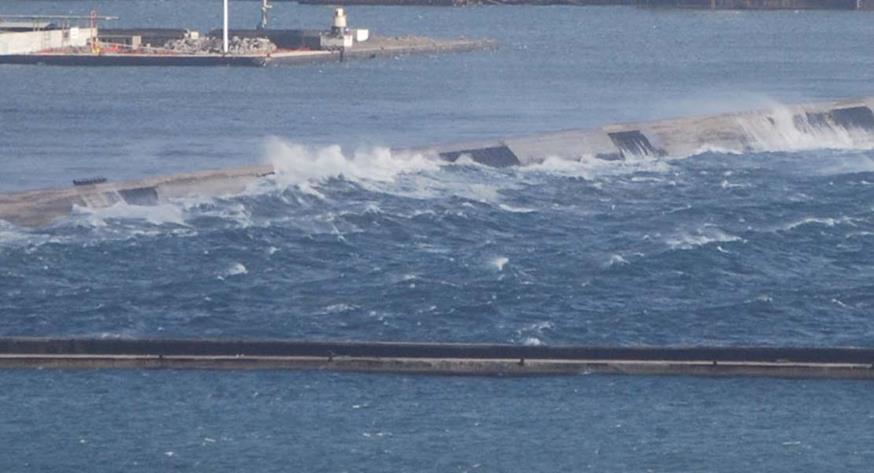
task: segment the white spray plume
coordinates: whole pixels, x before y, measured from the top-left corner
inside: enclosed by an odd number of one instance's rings
[[[268,160],[275,168],[278,182],[285,185],[295,185],[308,190],[314,185],[332,178],[341,178],[360,183],[369,182],[393,182],[398,175],[408,173],[439,169],[439,163],[420,154],[394,153],[388,148],[380,147],[355,151],[351,156],[344,155],[340,146],[309,147],[293,143],[274,137],[268,140],[265,147],[265,154]]]

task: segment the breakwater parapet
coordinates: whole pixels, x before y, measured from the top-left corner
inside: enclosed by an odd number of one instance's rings
[[[563,375],[592,373],[615,374],[732,376],[764,376],[794,378],[874,378],[874,349],[858,348],[700,347],[604,347],[582,346],[533,346],[494,344],[327,341],[170,339],[104,339],[0,337],[0,368],[100,369],[105,368],[141,369],[225,369],[236,370],[271,369],[414,373],[446,375]]]

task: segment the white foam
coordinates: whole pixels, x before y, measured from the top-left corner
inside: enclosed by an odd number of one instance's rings
[[[723,180],[719,186],[723,189],[745,188],[748,188],[752,186],[749,184],[744,184],[732,183],[727,180]]]
[[[624,265],[630,265],[629,261],[622,256],[618,254],[612,254],[606,263],[606,267],[610,267]]]
[[[720,243],[738,241],[742,240],[739,236],[733,235],[713,226],[705,226],[691,232],[686,232],[678,234],[673,237],[666,240],[666,244],[673,249],[690,249],[714,243]],[[726,252],[721,247],[717,247],[717,251]]]
[[[242,228],[248,228],[254,225],[252,218],[251,212],[242,202],[223,200],[203,202],[197,201],[177,202],[185,211],[193,216],[208,217],[212,217],[224,220],[232,221]]]
[[[554,328],[554,324],[549,321],[538,321],[526,325],[519,331],[522,332],[526,331],[530,332],[532,331],[538,334],[542,334],[544,330],[550,329]]]
[[[592,168],[586,165],[587,161],[578,161],[570,160],[558,157],[548,157],[542,161],[524,166],[520,170],[524,172],[535,172],[580,178],[586,180],[592,180]]]
[[[845,224],[850,225],[854,225],[854,219],[844,216],[845,217],[836,218],[826,217],[828,218],[809,217],[790,223],[783,227],[784,230],[792,230],[798,227],[809,225],[823,225],[828,227],[832,227]]]
[[[333,314],[338,313],[347,312],[355,309],[356,307],[348,304],[342,303],[338,303],[327,306],[323,309],[325,313],[329,314]]]
[[[743,150],[739,149],[727,148],[727,147],[710,144],[704,144],[695,150],[692,154],[692,156],[696,156],[708,153],[717,154],[723,154],[738,155],[743,153]]]
[[[0,245],[15,245],[23,243],[30,243],[34,242],[34,236],[15,226],[0,219]]]
[[[244,275],[248,273],[246,266],[239,262],[235,262],[222,272],[218,277],[218,279],[222,280],[226,278],[235,276]]]
[[[350,156],[346,156],[339,145],[320,147],[311,147],[289,142],[273,137],[266,142],[265,149],[265,157],[276,169],[276,181],[287,186],[297,186],[304,190],[312,191],[320,183],[333,178],[341,178],[359,183],[378,182],[393,182],[400,174],[439,169],[439,163],[420,154],[412,153],[395,153],[384,147],[357,150]]]
[[[869,237],[874,236],[874,232],[866,231],[860,231],[858,232],[854,232],[850,233],[845,237],[849,239],[851,238],[864,237]]]
[[[531,213],[536,212],[536,209],[531,208],[515,207],[505,204],[499,204],[498,207],[502,210],[513,213]]]
[[[570,160],[559,157],[547,157],[543,161],[527,165],[520,168],[521,172],[530,172],[578,178],[589,181],[593,181],[603,177],[627,175],[642,172],[665,173],[671,169],[667,160],[659,157],[647,156],[630,156],[625,159],[617,160],[606,160],[589,155],[585,155],[576,160]],[[631,179],[643,179],[660,180],[656,177],[642,177],[636,176]]]
[[[130,205],[122,201],[107,207],[98,208],[84,207],[74,205],[72,214],[74,219],[94,227],[101,227],[106,226],[108,220],[135,220],[144,221],[153,225],[176,224],[174,225],[186,226],[183,209],[178,205],[168,203],[151,206]]]
[[[737,122],[753,140],[750,144],[756,151],[796,151],[818,149],[870,149],[874,144],[869,133],[850,130],[819,123],[810,123],[804,114],[795,112],[783,106],[777,106],[767,115],[763,114],[741,115],[737,117]]]
[[[874,172],[874,158],[860,152],[842,156],[837,156],[829,160],[829,165],[818,170],[821,175],[837,175],[844,174],[867,173]],[[871,185],[867,181],[862,181],[862,185]]]
[[[496,258],[492,260],[491,264],[495,267],[496,267],[498,271],[503,271],[505,265],[509,262],[509,258],[501,256]]]
[[[538,346],[543,344],[542,338],[545,330],[550,330],[554,327],[552,323],[548,321],[539,321],[527,324],[516,331],[519,339],[523,345],[532,346]]]

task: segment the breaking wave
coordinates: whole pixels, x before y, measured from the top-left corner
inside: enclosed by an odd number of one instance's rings
[[[814,217],[807,217],[790,223],[784,226],[782,230],[791,230],[808,225],[820,225],[828,227],[833,227],[837,225],[854,225],[854,219],[849,217],[844,216],[844,217],[835,218],[829,217],[824,218]]]
[[[666,243],[670,248],[675,249],[687,250],[715,243],[742,241],[741,237],[733,235],[713,226],[705,226],[694,231],[680,233],[671,238],[667,239]]]
[[[549,157],[538,163],[529,164],[519,168],[520,173],[539,173],[584,179],[590,181],[605,177],[647,172],[652,173],[664,173],[670,169],[670,163],[665,159],[659,157],[645,156],[631,156],[621,160],[609,160],[601,159],[591,155],[585,155],[576,160],[571,160],[555,156]]]
[[[71,219],[77,223],[95,227],[107,226],[110,220],[138,220],[153,225],[164,225],[169,224],[181,226],[186,226],[184,208],[179,205],[168,203],[157,205],[131,205],[124,202],[119,202],[107,207],[97,208],[74,206]]]
[[[768,114],[741,115],[737,120],[739,124],[752,139],[749,145],[756,151],[764,152],[785,151],[798,151],[822,149],[837,149],[841,150],[860,149],[871,149],[874,145],[870,131],[852,129],[822,121],[813,120],[805,114],[798,114],[785,107],[778,107]]]
[[[620,160],[607,160],[585,155],[574,160],[552,157],[525,166],[503,169],[490,168],[462,159],[454,163],[444,162],[431,155],[395,151],[385,147],[362,148],[350,153],[338,145],[308,146],[273,137],[263,144],[263,160],[271,164],[277,172],[239,195],[230,197],[177,199],[152,206],[130,205],[122,201],[103,208],[76,207],[72,215],[61,224],[100,229],[103,237],[127,233],[145,234],[187,231],[195,235],[202,226],[218,221],[222,227],[246,227],[298,222],[302,231],[317,233],[325,231],[340,235],[360,228],[355,221],[359,212],[368,219],[391,218],[395,214],[383,215],[381,194],[426,201],[437,199],[444,203],[450,200],[458,217],[482,203],[494,209],[521,215],[542,212],[551,205],[547,192],[542,199],[530,201],[511,197],[524,194],[527,187],[548,190],[548,186],[569,185],[567,191],[575,192],[573,182],[555,183],[554,177],[586,180],[586,188],[599,194],[599,199],[618,197],[626,193],[682,184],[677,178],[680,162],[672,162],[676,157],[652,156],[630,156]],[[787,109],[772,116],[742,115],[736,117],[751,138],[750,146],[769,150],[819,148],[857,149],[872,146],[866,134],[825,123],[802,122]],[[874,168],[874,159],[867,153],[838,153],[805,165],[802,173],[809,175],[811,165],[814,173],[866,172]],[[718,242],[734,241],[741,238],[714,228],[705,228],[671,236],[665,241],[671,248],[686,249]],[[35,235],[8,225],[0,228],[0,243],[35,240]],[[752,188],[746,181],[735,182],[724,178],[716,182],[721,189]],[[800,221],[787,224],[786,230],[812,223],[830,225],[830,221]],[[348,206],[349,192],[369,192],[354,198],[365,200]],[[628,264],[620,254],[605,264],[612,266]],[[580,206],[588,204],[581,194]]]
[[[435,170],[439,169],[439,163],[420,154],[412,153],[398,153],[383,147],[355,151],[351,156],[345,156],[339,144],[323,147],[310,147],[289,142],[273,137],[268,140],[265,149],[266,159],[274,166],[276,173],[276,180],[280,185],[295,186],[318,195],[322,195],[315,189],[319,183],[332,179],[339,178],[366,185],[376,183],[392,183],[401,174]]]

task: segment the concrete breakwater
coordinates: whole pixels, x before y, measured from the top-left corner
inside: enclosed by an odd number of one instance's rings
[[[609,125],[594,129],[569,130],[538,135],[430,146],[413,149],[396,149],[391,152],[401,154],[417,154],[436,160],[455,162],[462,159],[493,167],[522,166],[540,163],[548,159],[579,161],[585,159],[614,160],[639,159],[658,159],[665,156],[682,157],[709,151],[740,153],[841,147],[846,148],[874,148],[874,97],[812,104],[779,107],[749,112]],[[70,215],[76,207],[98,209],[120,204],[135,205],[153,205],[188,197],[214,197],[241,193],[258,180],[277,173],[272,163],[231,169],[197,172],[124,181],[109,182],[102,178],[74,180],[74,186],[7,193],[0,193],[0,219],[19,226],[36,227],[50,224],[57,219]]]
[[[0,368],[98,369],[103,368],[148,369],[229,369],[233,370],[272,369],[415,373],[447,375],[565,375],[589,373],[658,375],[765,376],[795,378],[874,378],[874,349],[850,348],[696,347],[602,347],[580,346],[534,346],[487,344],[376,342],[319,342],[275,340],[137,339],[96,339],[11,337],[0,339]]]

